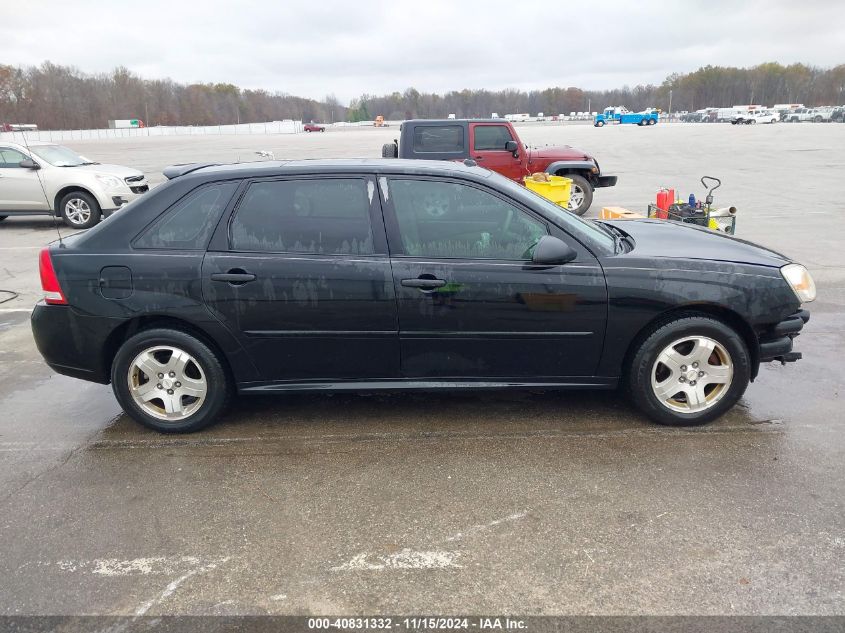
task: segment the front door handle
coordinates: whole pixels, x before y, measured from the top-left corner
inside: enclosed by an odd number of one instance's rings
[[[415,278],[411,279],[405,279],[401,280],[401,285],[405,287],[416,288],[423,290],[431,290],[445,286],[447,282],[445,280],[428,278]]]
[[[479,161],[479,160],[483,160],[485,158],[482,156],[476,156],[475,155],[474,160]]]
[[[211,281],[227,282],[233,285],[240,285],[256,280],[256,275],[241,269],[233,269],[223,273],[215,273],[211,275]]]

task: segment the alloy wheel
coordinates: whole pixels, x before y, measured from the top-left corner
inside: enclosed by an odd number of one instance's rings
[[[130,364],[127,378],[130,393],[135,403],[147,414],[158,419],[169,421],[180,421],[192,415],[202,406],[208,392],[208,385],[204,372],[196,359],[184,350],[170,346],[155,346],[140,352]]]
[[[657,357],[653,365],[651,375],[651,386],[654,394],[663,406],[675,412],[688,413],[698,413],[710,408],[723,398],[730,388],[733,377],[733,363],[727,349],[717,341],[705,336],[689,336],[675,341],[665,347]]]
[[[574,183],[573,182],[571,189],[570,197],[567,206],[567,210],[574,211],[578,209],[584,202],[585,194],[582,188]]]
[[[84,199],[78,198],[72,198],[65,203],[64,215],[68,220],[70,222],[75,225],[82,225],[90,220],[92,211],[89,205]]]

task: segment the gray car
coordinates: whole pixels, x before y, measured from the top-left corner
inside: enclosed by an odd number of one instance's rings
[[[149,190],[149,186],[143,173],[135,169],[116,165],[107,165],[88,160],[67,147],[46,142],[32,141],[26,145],[0,140],[0,220],[13,215],[54,215],[63,219],[68,226],[78,229],[88,228],[98,223],[101,219]]]

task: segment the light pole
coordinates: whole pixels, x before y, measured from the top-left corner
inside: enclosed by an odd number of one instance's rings
[[[673,93],[672,89],[670,89],[669,94],[669,106],[668,117],[669,121],[671,121],[672,103],[672,99]]]

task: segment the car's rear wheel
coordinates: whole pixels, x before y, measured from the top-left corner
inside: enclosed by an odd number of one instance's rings
[[[600,127],[604,126],[604,121],[598,121],[595,123],[595,127]]]
[[[576,174],[560,174],[572,180],[570,198],[567,207],[569,211],[577,215],[582,215],[588,210],[592,203],[593,195],[593,189],[589,182],[584,178]]]
[[[86,229],[94,226],[101,220],[101,209],[96,199],[91,195],[86,192],[78,191],[74,191],[65,195],[61,200],[59,206],[60,213],[66,224],[70,227],[76,229]]]
[[[739,334],[727,325],[711,317],[688,315],[660,324],[642,342],[635,351],[627,376],[628,388],[637,407],[658,424],[677,426],[690,426],[703,424],[718,418],[735,404],[744,393],[750,380],[750,357],[744,342]]]
[[[203,341],[181,330],[158,328],[143,331],[128,339],[119,349],[113,363],[111,376],[113,390],[124,411],[143,425],[163,433],[183,433],[197,431],[215,422],[228,402],[231,386],[221,360]]]

